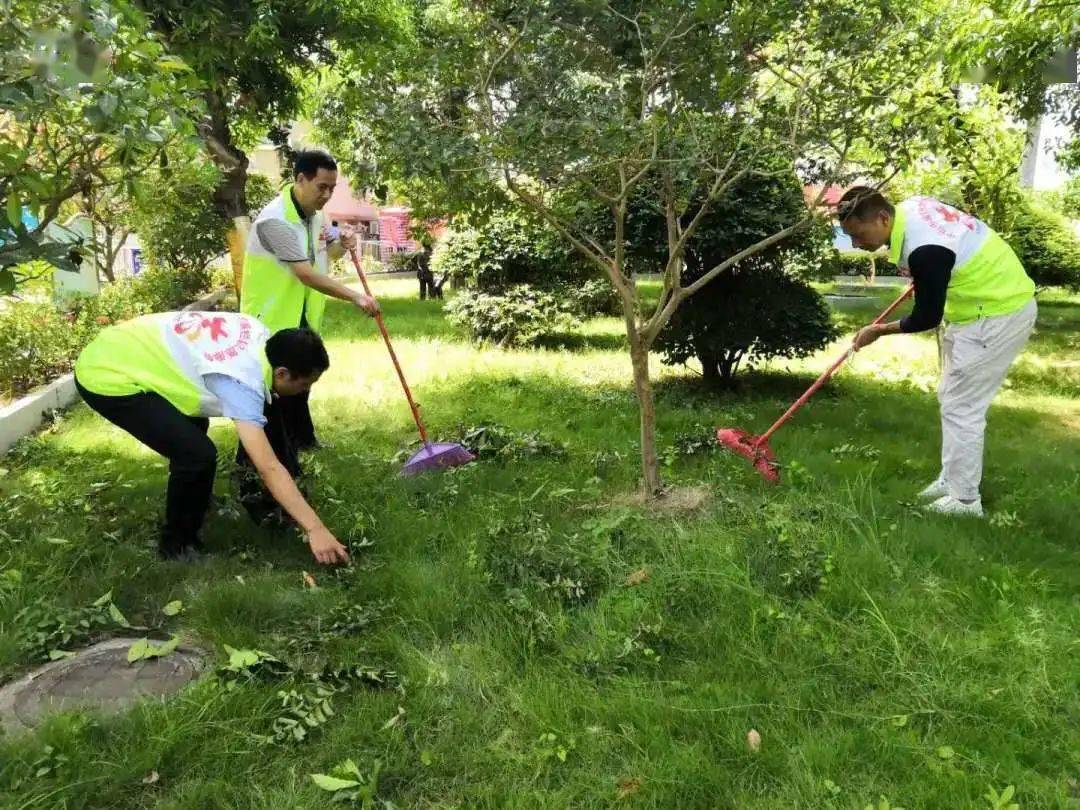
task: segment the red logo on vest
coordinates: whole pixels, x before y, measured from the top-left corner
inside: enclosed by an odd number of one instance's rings
[[[240,331],[235,340],[229,342],[228,318],[221,316],[209,316],[203,313],[179,313],[173,325],[173,332],[184,337],[192,344],[198,343],[203,357],[209,362],[221,362],[234,358],[249,345],[251,338],[251,322],[246,318],[237,318],[236,322],[240,325]]]

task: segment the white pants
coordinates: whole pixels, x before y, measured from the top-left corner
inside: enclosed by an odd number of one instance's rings
[[[979,498],[979,489],[982,473],[986,414],[1011,365],[1025,344],[1035,324],[1037,313],[1037,304],[1033,301],[1011,314],[980,319],[967,324],[946,326],[942,342],[943,369],[938,391],[942,428],[942,474],[952,497],[967,501]]]

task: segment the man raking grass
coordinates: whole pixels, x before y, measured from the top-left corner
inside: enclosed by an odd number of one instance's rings
[[[945,320],[942,375],[938,390],[942,432],[941,473],[920,495],[934,500],[928,508],[945,514],[982,515],[980,488],[987,411],[1010,367],[1026,343],[1036,321],[1035,285],[1008,244],[984,222],[930,197],[914,197],[894,206],[873,188],[859,186],[846,191],[838,205],[839,222],[856,247],[874,251],[888,244],[890,260],[912,279],[916,302],[910,315],[893,322],[868,325],[857,333],[852,348],[857,351],[885,335],[932,330]]]
[[[218,453],[207,432],[211,415],[232,418],[243,448],[273,498],[304,532],[313,554],[320,563],[348,562],[348,552],[313,511],[272,445],[264,409],[272,400],[305,395],[330,365],[322,339],[309,329],[284,329],[273,334],[255,318],[235,313],[178,312],[149,315],[105,329],[81,352],[75,367],[76,386],[89,407],[170,461],[170,471],[159,553],[165,559],[189,558],[204,550],[199,535],[212,495]]]

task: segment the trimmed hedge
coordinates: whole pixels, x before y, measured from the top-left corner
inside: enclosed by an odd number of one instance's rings
[[[459,293],[449,302],[446,308],[450,321],[466,330],[475,341],[490,341],[499,345],[521,347],[537,345],[559,333],[567,331],[572,327],[572,321],[567,300],[550,292],[525,284],[519,284],[495,294],[468,289]]]
[[[1016,215],[1011,233],[1006,238],[1017,254],[1028,273],[1039,287],[1063,286],[1075,291],[1080,289],[1080,243],[1068,219],[1052,210],[1036,205],[1027,205]]]

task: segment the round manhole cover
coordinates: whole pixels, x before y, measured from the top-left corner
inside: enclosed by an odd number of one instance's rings
[[[87,648],[70,658],[52,662],[0,689],[0,720],[6,730],[31,729],[39,725],[44,717],[56,712],[78,708],[88,708],[107,713],[118,713],[142,698],[163,698],[172,695],[198,676],[205,663],[203,656],[198,650],[181,646],[167,656],[128,663],[127,656],[130,646],[139,639],[115,638]]]

